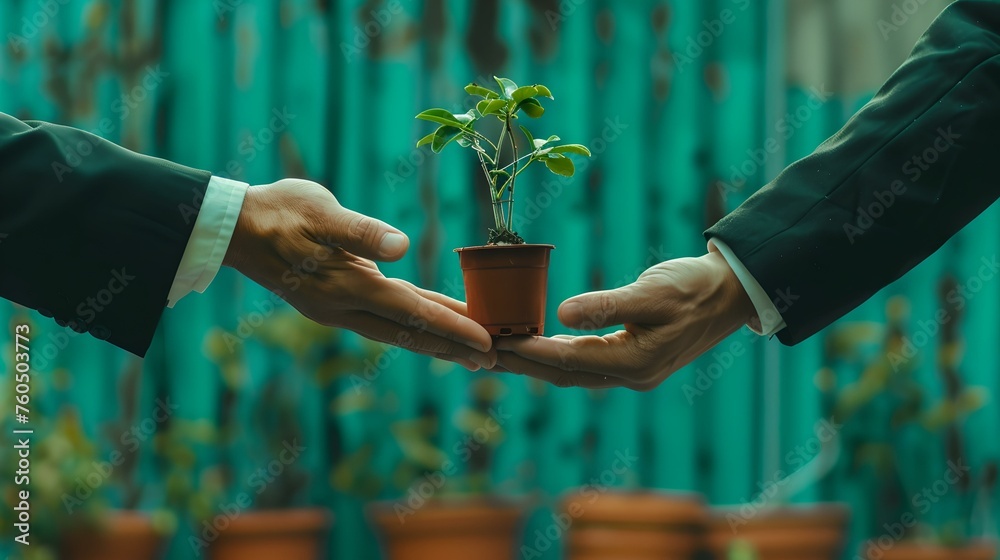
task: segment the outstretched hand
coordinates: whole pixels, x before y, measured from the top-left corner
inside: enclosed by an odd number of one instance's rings
[[[673,373],[737,330],[755,314],[754,307],[739,281],[720,253],[713,251],[701,257],[670,260],[649,268],[633,283],[618,289],[583,294],[564,301],[559,308],[559,319],[568,328],[592,330],[623,324],[624,329],[604,336],[505,337],[497,342],[498,364],[494,371],[506,371],[528,375],[562,387],[608,388],[621,386],[641,391],[653,389]]]
[[[395,345],[423,354],[455,362],[471,370],[495,366],[495,352],[491,350],[492,341],[487,331],[466,316],[466,305],[462,302],[415,286],[403,280],[386,278],[373,261],[396,261],[403,257],[410,242],[402,232],[382,222],[343,207],[327,189],[311,181],[287,179],[272,184],[252,187],[248,190],[224,264],[234,268],[287,301],[305,316],[321,324],[349,329],[371,339]]]

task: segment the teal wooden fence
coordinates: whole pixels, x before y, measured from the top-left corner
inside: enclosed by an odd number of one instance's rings
[[[461,85],[496,74],[549,85],[557,99],[538,126],[591,147],[596,156],[570,181],[536,172],[520,199],[521,232],[529,241],[555,243],[549,291],[549,330],[560,333],[554,314],[560,300],[583,291],[626,284],[652,263],[705,252],[704,227],[736,206],[785,164],[811,151],[868,98],[874,86],[834,89],[832,97],[816,100],[818,84],[789,70],[811,53],[867,68],[866,55],[822,36],[801,38],[804,5],[850,10],[855,3],[742,0],[522,0],[357,0],[8,0],[0,6],[0,24],[8,41],[0,57],[0,112],[92,129],[131,148],[255,184],[300,175],[326,184],[346,206],[395,224],[415,241],[407,259],[381,267],[387,273],[462,298],[461,276],[452,248],[484,241],[486,205],[473,187],[476,171],[459,151],[434,156],[412,146],[426,131],[412,116],[427,106],[462,107]],[[830,329],[791,349],[742,330],[652,392],[557,390],[518,376],[474,374],[417,356],[380,350],[352,335],[314,328],[255,285],[224,269],[205,295],[191,295],[166,314],[145,362],[85,337],[70,337],[34,313],[0,301],[1,324],[28,321],[35,327],[37,422],[49,423],[72,410],[99,458],[117,448],[121,428],[154,415],[158,399],[172,398],[179,406],[134,453],[135,468],[98,489],[102,500],[156,511],[178,495],[187,504],[168,558],[191,558],[189,513],[211,514],[240,490],[285,439],[297,437],[307,448],[277,494],[305,485],[290,504],[329,506],[337,517],[330,558],[377,558],[376,542],[360,511],[367,501],[403,497],[411,483],[451,458],[461,470],[448,487],[539,499],[524,534],[547,527],[554,497],[605,472],[619,452],[638,456],[635,466],[609,484],[699,491],[716,505],[749,501],[779,472],[794,470],[801,447],[815,447],[815,424],[832,410],[830,391],[852,386],[880,352],[889,301],[910,303],[904,326],[913,334],[941,308],[937,284],[948,275],[967,285],[1000,249],[1000,215],[994,206],[931,258]],[[908,496],[938,478],[946,462],[944,430],[890,431],[889,400],[877,400],[843,428],[844,450],[831,474],[793,497],[793,501],[844,500],[853,506],[852,543],[879,534],[886,515],[877,506],[887,483],[903,485],[895,498]],[[1000,456],[1000,413],[994,401],[1000,355],[1000,284],[983,279],[956,325],[965,349],[959,367],[966,386],[984,387],[957,426],[974,473]],[[912,362],[928,411],[944,396],[937,362],[942,353],[937,332]],[[510,416],[480,452],[462,446],[492,408]],[[897,443],[898,475],[882,476],[870,457],[886,441]],[[4,395],[11,394],[11,328],[1,330]],[[972,498],[952,498],[927,516],[943,522]],[[718,379],[705,381],[705,372],[734,348],[742,349]],[[755,162],[754,155],[772,137],[782,144],[780,154]],[[792,135],[778,125],[800,109]],[[878,34],[876,20],[857,25]],[[558,558],[558,545],[543,556]]]

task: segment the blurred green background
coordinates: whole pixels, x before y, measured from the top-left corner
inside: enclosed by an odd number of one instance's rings
[[[1000,279],[980,276],[982,259],[994,259],[1000,247],[1000,210],[995,205],[924,263],[828,329],[792,349],[742,330],[650,393],[556,389],[520,376],[483,374],[387,348],[309,322],[256,285],[224,269],[204,295],[192,294],[166,313],[146,360],[62,328],[31,311],[0,301],[3,425],[9,435],[12,420],[13,323],[33,326],[34,530],[56,537],[83,512],[110,506],[156,512],[157,523],[174,530],[167,558],[191,558],[190,529],[241,492],[254,491],[256,508],[318,506],[334,511],[330,558],[378,558],[377,542],[361,511],[372,500],[397,499],[450,459],[458,470],[436,494],[499,495],[532,499],[525,536],[549,524],[556,497],[606,471],[620,452],[638,459],[608,487],[696,490],[714,505],[753,501],[764,488],[819,456],[782,494],[792,502],[844,501],[853,509],[847,556],[911,506],[911,497],[941,478],[950,459],[967,462],[972,474],[919,516],[923,533],[945,541],[995,533],[996,491],[990,476],[1000,455],[1000,412],[994,399],[1000,368]],[[584,291],[625,285],[656,261],[704,253],[702,231],[789,164],[836,131],[896,67],[946,2],[926,0],[900,22],[888,0],[393,0],[5,0],[0,6],[0,112],[95,130],[126,147],[251,183],[303,176],[328,185],[344,205],[396,225],[414,240],[408,257],[381,270],[461,299],[464,293],[454,248],[482,243],[490,219],[472,157],[457,149],[435,156],[413,144],[430,129],[412,116],[431,105],[466,111],[462,85],[499,75],[549,86],[556,98],[534,130],[590,146],[595,156],[570,180],[535,169],[522,184],[515,223],[528,242],[555,244],[549,286],[548,333],[566,332],[554,318],[559,301]],[[125,460],[73,509],[63,499],[117,449]],[[10,552],[12,448],[2,447],[2,551]],[[257,495],[255,476],[295,440],[306,449]],[[493,414],[501,426],[481,442],[473,437]],[[762,150],[772,138],[781,149],[773,155]],[[837,437],[820,437],[826,419]],[[560,558],[558,544],[542,557]]]

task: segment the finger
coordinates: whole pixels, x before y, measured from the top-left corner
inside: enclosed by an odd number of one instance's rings
[[[466,303],[452,298],[443,294],[422,288],[402,279],[394,279],[392,280],[404,285],[419,295],[444,306],[461,315],[468,316]]]
[[[388,319],[364,312],[353,312],[343,316],[341,322],[342,326],[373,340],[390,344],[421,354],[457,362],[470,369],[489,368],[496,366],[496,351],[482,352],[471,350],[465,345],[419,329],[404,327]]]
[[[502,337],[497,341],[496,346],[498,350],[515,354],[528,360],[567,371],[583,371],[620,378],[634,379],[641,370],[643,365],[640,360],[640,353],[629,346],[635,346],[635,335],[626,331],[620,331],[602,337],[591,335],[565,338],[525,337]]]
[[[411,327],[417,330],[425,330],[438,336],[464,344],[475,350],[486,352],[492,347],[492,338],[484,328],[467,317],[437,302],[421,296],[411,290],[392,282],[387,282],[363,298],[361,303],[365,310],[400,324],[405,327]]]
[[[345,250],[361,257],[381,261],[396,261],[404,256],[409,246],[409,241],[406,235],[397,229],[381,221],[343,207],[338,206],[328,225],[333,231],[329,232],[330,237],[338,241]]]
[[[526,375],[545,381],[561,388],[580,387],[591,389],[598,389],[628,386],[625,380],[590,372],[568,371],[549,365],[533,361],[509,352],[499,352],[497,367],[510,372]]]
[[[579,295],[565,300],[558,309],[558,316],[561,322],[568,327],[584,330],[593,330],[628,323],[636,323],[645,324],[663,322],[660,313],[649,302],[640,289],[635,288],[634,284],[613,290],[597,291]]]

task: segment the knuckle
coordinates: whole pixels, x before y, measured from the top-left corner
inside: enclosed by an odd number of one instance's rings
[[[631,389],[637,392],[645,393],[649,392],[653,390],[659,386],[659,382],[654,380],[644,381],[631,384],[630,389]]]
[[[560,388],[571,388],[579,386],[574,376],[567,374],[562,374],[557,376],[553,383],[556,386]]]
[[[409,332],[401,331],[393,335],[391,343],[394,345],[404,349],[413,349],[415,345],[415,339]]]
[[[559,362],[559,368],[568,372],[575,372],[579,370],[579,360],[575,352],[570,349],[565,349],[561,348],[558,350]]]
[[[606,292],[601,294],[600,299],[600,312],[601,316],[598,322],[603,322],[615,317],[618,311],[618,299],[612,292]]]
[[[374,221],[365,216],[359,215],[351,216],[347,229],[348,239],[356,243],[364,243],[374,236],[377,229],[374,225]]]

